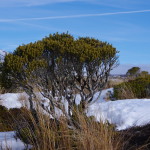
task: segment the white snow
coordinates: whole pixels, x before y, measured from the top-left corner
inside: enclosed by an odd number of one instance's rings
[[[131,99],[112,101],[107,101],[105,100],[106,94],[109,91],[113,92],[113,88],[109,88],[111,89],[103,90],[100,97],[97,102],[91,105],[88,110],[87,113],[88,116],[94,116],[96,119],[98,121],[103,120],[101,121],[106,121],[106,120],[116,125],[116,129],[120,130],[128,128],[134,126],[139,126],[144,125],[148,123],[150,123],[150,99]],[[2,104],[8,108],[13,108],[17,107],[18,108],[22,106],[20,101],[18,100],[21,93],[8,93],[4,94],[1,94],[0,97],[0,101],[2,101]],[[77,95],[76,98],[76,104],[79,104],[81,99],[79,95]],[[94,101],[99,94],[99,92],[97,92],[94,96],[93,100],[94,98]],[[28,96],[24,94],[26,93],[23,94],[26,96]],[[64,105],[67,106],[67,104]]]
[[[19,97],[20,97],[22,93],[7,93],[5,94],[0,94],[0,102],[2,102],[2,105],[8,108],[8,109],[13,108],[20,108],[21,106],[21,102],[19,101]],[[24,94],[25,96],[25,93]]]
[[[121,130],[134,126],[139,126],[144,125],[148,123],[150,123],[150,99],[130,99],[126,100],[122,100],[105,102],[96,103],[89,107],[87,115],[90,116],[94,116],[98,122],[99,121],[101,120],[104,121],[108,121],[111,123],[115,124],[117,129],[120,130]]]
[[[24,144],[20,139],[16,139],[15,136],[15,132],[13,131],[9,132],[0,132],[0,149],[4,149],[19,150],[24,150],[26,148]],[[30,148],[32,147],[30,146],[29,146]]]
[[[97,99],[98,104],[100,102],[105,102],[106,94],[108,91],[112,92],[113,94],[113,88],[108,88],[110,89],[102,90],[102,91],[98,100]],[[79,105],[81,100],[81,96],[78,94],[76,94],[76,96],[75,101],[77,105]],[[99,95],[100,92],[96,92],[98,93],[95,93],[93,97],[93,101],[95,101]]]

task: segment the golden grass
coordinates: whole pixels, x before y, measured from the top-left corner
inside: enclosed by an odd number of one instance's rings
[[[77,112],[75,112],[74,122],[75,121],[78,125],[79,123],[79,128],[74,129],[74,128],[69,127],[67,121],[63,116],[59,118],[59,122],[49,118],[51,117],[47,115],[41,110],[39,109],[37,110],[38,114],[38,124],[37,122],[34,118],[31,112],[26,110],[25,112],[24,112],[28,119],[24,119],[25,122],[23,124],[18,122],[17,126],[19,127],[18,133],[19,133],[20,138],[33,146],[32,150],[119,150],[122,145],[122,139],[116,131],[115,131],[113,126],[106,123],[105,124],[96,122],[94,120],[91,116],[91,118],[86,117],[83,113]]]

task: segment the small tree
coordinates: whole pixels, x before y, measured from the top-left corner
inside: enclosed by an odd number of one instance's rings
[[[130,77],[137,77],[140,73],[140,68],[138,67],[133,67],[127,71],[126,75]]]
[[[7,55],[4,63],[5,69],[4,73],[11,77],[12,80],[26,91],[30,97],[29,99],[30,105],[31,110],[33,110],[34,105],[32,100],[35,95],[33,91],[34,87],[38,88],[40,92],[44,97],[48,99],[49,103],[46,107],[40,100],[39,103],[41,107],[54,117],[57,118],[55,108],[57,108],[61,110],[68,120],[70,120],[70,124],[72,123],[71,119],[74,108],[76,108],[76,97],[78,93],[81,98],[80,107],[84,111],[88,106],[88,105],[97,100],[100,95],[95,100],[93,97],[95,93],[102,90],[105,86],[107,82],[109,74],[112,69],[118,65],[118,58],[117,54],[118,52],[113,46],[106,42],[102,42],[98,40],[91,38],[82,38],[74,39],[74,37],[70,35],[65,33],[61,34],[56,33],[47,37],[40,41],[21,46],[16,49],[13,54]],[[65,101],[67,102],[68,108],[65,107]]]

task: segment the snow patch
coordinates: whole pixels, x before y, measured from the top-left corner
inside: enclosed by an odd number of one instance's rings
[[[25,147],[28,145],[24,146],[26,145],[20,140],[21,139],[15,138],[15,132],[13,131],[9,132],[0,132],[0,148],[3,149],[19,150],[24,150],[26,147],[27,149],[32,147],[31,146]]]
[[[96,119],[96,121],[106,121],[106,120],[116,125],[116,129],[121,130],[134,126],[141,126],[150,123],[150,99],[130,99],[126,100],[121,100],[105,102],[100,103],[96,103],[89,107],[87,115],[90,116],[94,116]]]
[[[22,105],[20,101],[19,100],[20,96],[25,95],[23,96],[27,97],[27,94],[23,93],[7,93],[3,94],[0,94],[0,101],[1,101],[3,106],[7,107],[8,109],[13,108],[20,108]]]

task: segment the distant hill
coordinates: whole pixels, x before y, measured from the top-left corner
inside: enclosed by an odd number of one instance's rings
[[[0,62],[3,62],[6,55],[7,53],[8,55],[8,52],[1,50],[0,51]]]

